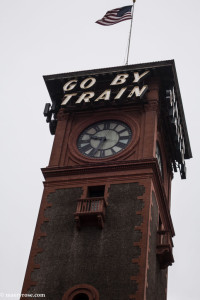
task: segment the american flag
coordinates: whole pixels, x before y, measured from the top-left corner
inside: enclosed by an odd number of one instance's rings
[[[132,19],[132,13],[131,15],[132,7],[134,6],[130,5],[132,6],[127,6],[111,10],[107,12],[103,18],[95,22],[101,25],[107,26],[116,24],[122,21],[123,21],[127,20]]]

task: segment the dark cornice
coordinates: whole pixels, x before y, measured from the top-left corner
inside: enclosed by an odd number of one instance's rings
[[[131,65],[113,67],[96,69],[80,71],[71,72],[65,73],[48,75],[44,75],[43,77],[46,83],[48,80],[61,79],[62,79],[80,76],[91,75],[95,75],[109,73],[122,71],[126,71],[139,70],[152,68],[156,69],[157,68],[165,67],[174,65],[174,60],[164,60],[166,61],[162,61],[143,63]]]

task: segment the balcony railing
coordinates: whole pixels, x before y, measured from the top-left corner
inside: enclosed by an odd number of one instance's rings
[[[75,217],[75,221],[78,229],[80,229],[81,225],[84,224],[93,225],[97,224],[100,228],[103,228],[105,219],[105,209],[107,205],[105,199],[101,197],[94,197],[92,198],[78,199],[77,207],[76,211],[74,215]]]
[[[158,234],[157,251],[157,255],[160,265],[161,269],[164,269],[171,265],[174,261],[172,250],[173,246],[173,244],[171,236],[169,232],[164,230],[160,230],[156,233]]]

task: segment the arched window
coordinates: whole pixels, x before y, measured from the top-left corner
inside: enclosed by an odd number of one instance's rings
[[[89,299],[88,295],[87,295],[83,293],[79,293],[81,294],[77,294],[73,299],[74,300],[89,300]]]
[[[62,300],[99,300],[99,294],[97,290],[92,286],[87,284],[80,284],[75,286],[74,286],[67,291],[65,293],[62,298]]]

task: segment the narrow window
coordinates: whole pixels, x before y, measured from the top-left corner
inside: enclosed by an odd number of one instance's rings
[[[104,185],[100,186],[92,186],[88,187],[88,198],[99,197],[104,197],[105,187]]]
[[[158,163],[159,169],[161,173],[162,179],[163,177],[163,164],[162,159],[161,152],[158,142],[156,144],[156,156]]]
[[[91,225],[98,224],[98,226],[102,229],[104,225],[105,217],[105,209],[107,205],[104,195],[105,191],[105,185],[101,185],[99,186],[89,186],[87,189],[87,197],[85,198],[78,199],[77,207],[75,215],[75,219],[78,230],[82,226],[80,225],[85,223]]]

